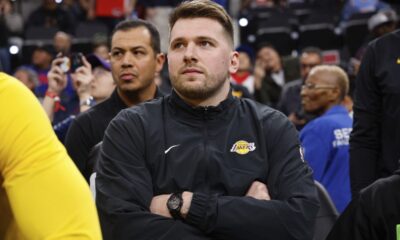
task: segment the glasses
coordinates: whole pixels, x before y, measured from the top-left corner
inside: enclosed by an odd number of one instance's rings
[[[302,85],[302,90],[307,90],[305,89],[309,90],[322,89],[333,89],[337,87],[330,85],[316,84],[310,83],[306,83]]]

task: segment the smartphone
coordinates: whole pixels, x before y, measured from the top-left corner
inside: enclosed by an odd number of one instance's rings
[[[60,68],[66,73],[68,72],[72,73],[76,71],[76,69],[83,65],[83,59],[82,61],[83,54],[81,53],[72,53],[68,56],[65,55],[61,57],[63,60],[64,61],[60,64]]]

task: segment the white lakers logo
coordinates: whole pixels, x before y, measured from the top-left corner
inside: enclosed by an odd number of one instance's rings
[[[236,152],[237,154],[244,155],[250,152],[250,151],[254,151],[256,149],[255,144],[256,143],[250,143],[246,141],[243,140],[239,140],[233,145],[230,151],[231,152]]]

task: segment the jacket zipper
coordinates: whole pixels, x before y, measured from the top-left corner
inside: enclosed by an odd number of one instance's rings
[[[204,162],[205,170],[205,184],[207,192],[209,192],[210,187],[209,184],[209,163],[208,144],[208,131],[207,126],[208,108],[206,107],[204,107],[203,119],[204,121],[203,129],[204,135],[204,142],[203,140],[204,146],[204,158],[205,164]]]

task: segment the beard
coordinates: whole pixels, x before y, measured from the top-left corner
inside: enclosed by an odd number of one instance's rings
[[[228,73],[222,78],[210,78],[207,74],[204,80],[197,83],[191,83],[195,80],[190,78],[175,76],[171,76],[171,80],[173,88],[182,96],[188,99],[199,100],[204,100],[209,98],[213,96],[222,89],[225,82],[228,78]]]

